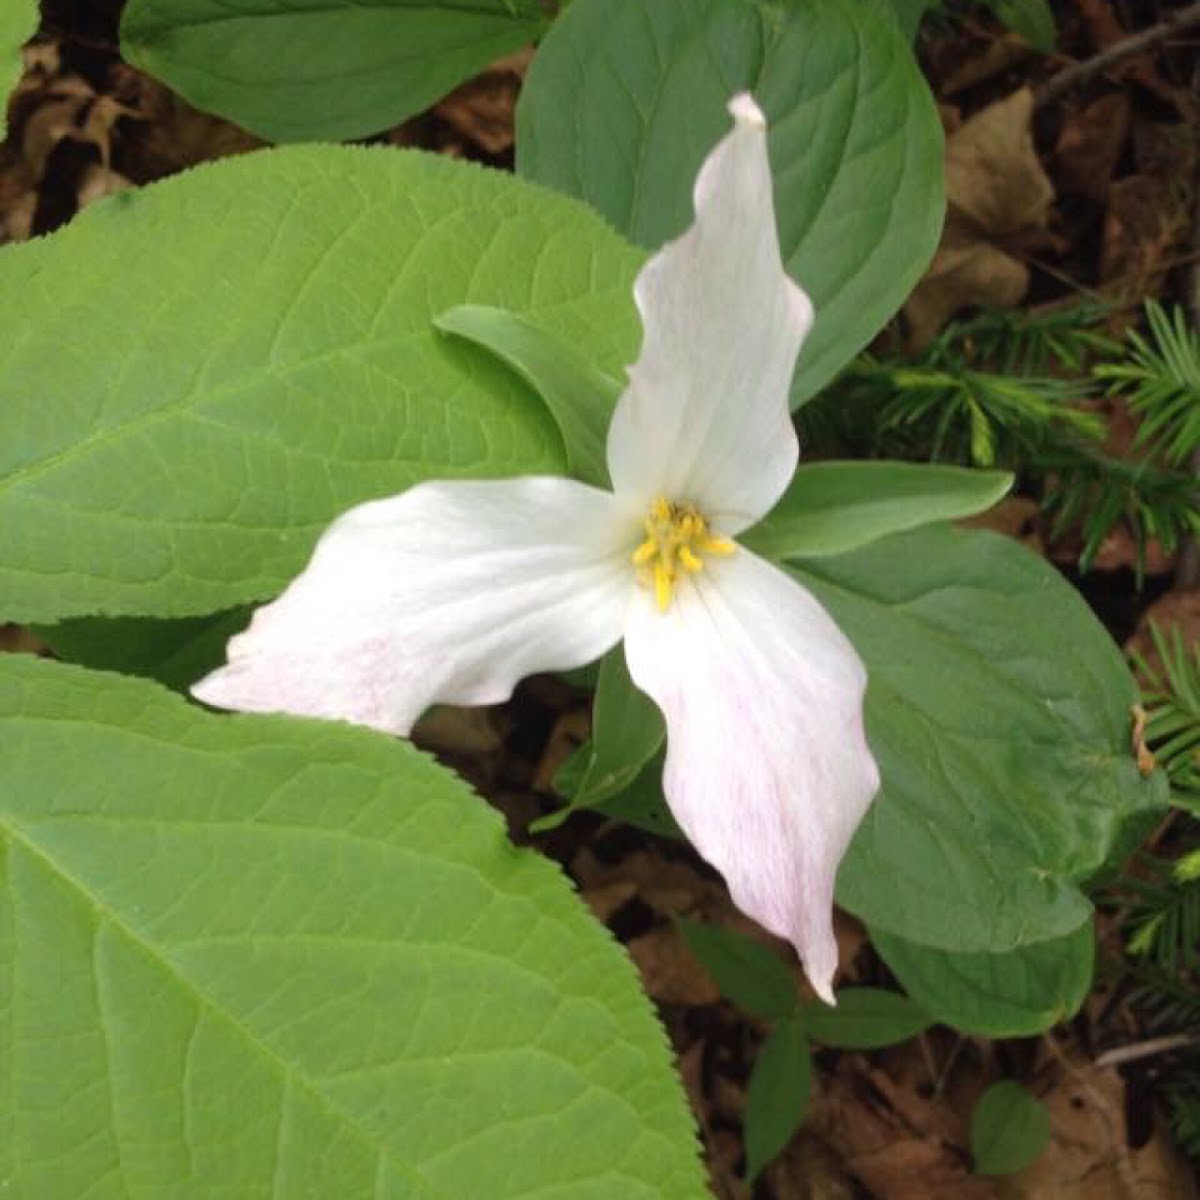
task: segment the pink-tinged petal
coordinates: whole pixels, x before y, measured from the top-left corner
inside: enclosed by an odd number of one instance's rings
[[[682,583],[668,612],[660,613],[649,596],[640,592],[631,608],[625,648],[631,678],[658,703],[667,723],[668,746],[663,785],[673,815],[700,853],[724,875],[736,905],[769,930],[793,942],[816,991],[830,1003],[838,953],[831,920],[837,866],[879,786],[878,772],[864,735],[862,706],[867,674],[854,649],[817,601],[786,574],[740,548],[726,560],[706,560],[704,571]]]
[[[751,97],[743,93],[729,103],[735,126],[703,163],[694,191],[695,223],[651,258],[636,280],[635,295],[644,326],[643,344],[608,432],[608,461],[614,488],[644,509],[656,496],[697,506],[723,535],[732,535],[762,518],[786,489],[800,453],[787,403],[797,355],[812,322],[812,303],[784,272],[777,237],[764,118]]]
[[[307,568],[276,601],[256,611],[249,629],[228,644],[228,663],[192,688],[194,696],[216,707],[340,719],[403,735],[434,702],[470,705],[503,702],[521,678],[536,671],[571,669],[600,656],[619,640],[633,585],[628,556],[633,531],[610,494],[562,478],[524,478],[504,481],[426,483],[393,498],[366,503],[345,513],[324,533]]]

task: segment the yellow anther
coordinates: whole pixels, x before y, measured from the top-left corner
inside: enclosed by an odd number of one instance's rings
[[[640,581],[646,586],[652,586],[656,604],[660,611],[668,610],[682,571],[684,576],[700,572],[704,566],[703,555],[724,557],[732,554],[736,547],[731,540],[712,535],[705,516],[690,505],[673,505],[660,496],[649,507],[643,522],[646,538],[631,554],[632,563],[637,567]]]
[[[658,545],[654,537],[649,537],[633,552],[632,559],[633,565],[642,566],[651,561],[658,553]]]
[[[706,534],[696,542],[700,549],[705,553],[721,557],[726,557],[734,553],[737,545],[730,539],[715,537]]]
[[[668,609],[672,596],[673,579],[666,565],[660,560],[654,565],[654,586],[656,603],[660,612],[664,612]]]

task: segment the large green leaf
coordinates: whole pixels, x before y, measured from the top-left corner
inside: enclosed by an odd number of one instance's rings
[[[941,131],[930,95],[885,0],[785,0],[769,5],[746,0],[574,0],[541,45],[518,108],[518,171],[590,202],[632,239],[653,249],[690,222],[692,182],[706,153],[730,125],[724,104],[733,92],[750,88],[768,113],[781,246],[788,269],[815,300],[816,326],[801,355],[793,396],[799,401],[814,394],[869,340],[904,301],[936,247],[943,213]]]
[[[93,613],[184,617],[271,596],[301,568],[321,528],[351,504],[394,493],[426,477],[493,476],[562,469],[562,439],[534,393],[488,352],[436,331],[431,317],[461,302],[488,304],[521,313],[584,352],[597,368],[617,376],[636,351],[639,329],[630,291],[639,256],[583,207],[502,174],[413,152],[313,146],[266,152],[214,165],[95,206],[55,236],[7,250],[0,264],[0,618],[47,622]]]
[[[37,30],[39,19],[37,0],[5,0],[0,6],[0,141],[6,136],[6,114],[7,102],[22,73],[21,49]]]
[[[536,0],[129,0],[121,25],[122,52],[129,61],[167,83],[198,108],[221,115],[266,139],[282,141],[354,138],[376,133],[423,109],[494,59],[534,39],[547,20]]]
[[[508,844],[500,818],[413,747],[338,724],[206,715],[154,685],[13,655],[0,660],[0,1097],[0,1178],[20,1200],[238,1197],[460,1200],[464,1197],[695,1198],[704,1191],[690,1123],[664,1037],[625,957],[548,862]]]
[[[822,600],[868,665],[867,730],[882,773],[883,788],[860,828],[839,876],[839,900],[874,928],[949,951],[996,953],[1067,934],[1086,922],[1092,909],[1081,887],[1116,855],[1126,852],[1144,821],[1166,802],[1162,773],[1142,779],[1131,748],[1132,709],[1138,693],[1118,650],[1073,589],[1043,560],[997,535],[934,526],[882,540],[849,555],[809,561],[796,576]]]
[[[1033,1036],[1074,1015],[1090,992],[1093,979],[1095,934],[1090,922],[1069,934],[1000,954],[956,954],[913,943],[873,930],[872,941],[905,990],[938,1022],[950,1025],[961,1032],[991,1037]]]

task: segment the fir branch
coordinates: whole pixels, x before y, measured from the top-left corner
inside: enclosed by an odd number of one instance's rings
[[[1190,327],[1185,311],[1177,306],[1170,315],[1153,300],[1146,303],[1149,339],[1132,330],[1128,335],[1131,351],[1128,363],[1097,366],[1095,376],[1109,384],[1109,394],[1123,396],[1141,424],[1134,444],[1150,446],[1173,466],[1185,467],[1200,448],[1200,338]]]

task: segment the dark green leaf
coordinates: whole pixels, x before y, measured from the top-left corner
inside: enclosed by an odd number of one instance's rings
[[[654,249],[691,223],[693,184],[701,161],[730,125],[724,104],[735,91],[752,90],[768,115],[781,245],[787,268],[815,301],[816,325],[801,354],[793,395],[798,403],[811,396],[860,350],[904,301],[937,246],[943,212],[941,129],[931,98],[886,0],[787,0],[767,6],[744,0],[574,0],[546,37],[529,73],[518,109],[518,171],[587,201],[636,242]]]
[[[1166,801],[1165,779],[1141,776],[1131,748],[1132,711],[1138,692],[1118,649],[1075,591],[1041,558],[994,534],[931,526],[888,538],[844,556],[808,561],[796,575],[827,608],[861,653],[870,674],[866,709],[868,737],[882,772],[883,788],[857,833],[839,876],[838,899],[873,928],[950,951],[995,953],[1069,934],[1088,921],[1092,910],[1083,887],[1111,861],[1120,860]]]
[[[976,1173],[984,1175],[1000,1175],[1018,1172],[1033,1162],[1048,1145],[1050,1136],[1050,1116],[1045,1106],[1014,1081],[1004,1080],[991,1086],[980,1099],[972,1115],[970,1138]]]
[[[602,661],[594,702],[591,750],[583,778],[574,799],[581,805],[596,805],[628,787],[665,742],[665,726],[658,708],[650,698],[633,684],[628,672],[623,645],[618,645]]]
[[[748,1086],[744,1131],[748,1180],[752,1181],[787,1144],[801,1123],[808,1103],[812,1072],[809,1048],[801,1022],[794,1017],[783,1021],[765,1042],[755,1063]]]
[[[741,1008],[767,1021],[781,1020],[796,1009],[797,995],[793,974],[778,956],[760,942],[727,928],[680,919],[677,923],[693,952],[713,978],[722,994]]]
[[[545,14],[534,0],[129,0],[121,25],[121,49],[126,60],[159,78],[201,110],[220,115],[271,141],[350,139],[376,133],[421,111],[492,61],[534,39],[545,25]]]
[[[836,1008],[817,1001],[806,1002],[803,1006],[799,1018],[807,1034],[814,1040],[828,1046],[841,1048],[870,1049],[905,1041],[926,1029],[933,1022],[911,999],[894,992],[865,987],[857,988],[844,988],[838,992]]]
[[[1035,1035],[1074,1015],[1090,991],[1093,978],[1095,935],[1091,921],[1070,934],[998,954],[957,954],[912,943],[880,931],[872,931],[872,941],[904,989],[937,1021],[965,1033],[999,1038]]]
[[[638,775],[625,789],[597,803],[595,807],[597,812],[621,820],[659,836],[682,839],[683,835],[671,814],[664,798],[661,785],[665,752],[661,751],[650,759]]]
[[[969,470],[957,467],[896,462],[858,462],[822,462],[799,467],[786,493],[764,521],[752,528],[742,539],[749,548],[774,559],[823,557],[854,550],[890,534],[909,530],[926,524],[965,517],[984,511],[1006,495],[1013,481],[1009,472]]]
[[[100,670],[108,670],[152,678],[175,690],[186,691],[192,684],[224,662],[227,640],[246,626],[250,615],[246,608],[204,616],[171,620],[148,618],[82,618],[35,630],[60,659]]]

